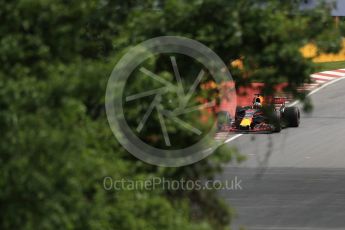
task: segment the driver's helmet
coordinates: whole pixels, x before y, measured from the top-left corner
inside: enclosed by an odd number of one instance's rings
[[[258,96],[254,98],[253,103],[253,109],[258,109],[262,107],[262,97]]]

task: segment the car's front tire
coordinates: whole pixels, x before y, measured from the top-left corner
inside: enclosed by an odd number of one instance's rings
[[[276,111],[274,115],[274,125],[273,123],[274,130],[273,130],[274,132],[279,133],[281,130],[282,129],[281,124],[281,116],[280,111]]]
[[[293,106],[291,107],[286,107],[284,111],[284,119],[289,127],[298,127],[300,123],[300,112],[298,107]]]

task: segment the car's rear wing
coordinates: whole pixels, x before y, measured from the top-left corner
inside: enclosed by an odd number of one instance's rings
[[[277,105],[285,105],[285,104],[288,99],[287,97],[273,97],[272,102],[272,104]]]

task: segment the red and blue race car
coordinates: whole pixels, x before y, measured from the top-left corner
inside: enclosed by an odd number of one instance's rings
[[[281,97],[265,98],[261,95],[257,94],[254,97],[252,105],[242,107],[238,107],[234,118],[228,117],[224,119],[225,114],[222,112],[218,113],[218,129],[220,130],[233,132],[248,133],[254,132],[255,133],[265,133],[280,132],[282,128],[289,127],[298,127],[300,123],[300,112],[298,107],[292,106],[286,106],[286,97]]]

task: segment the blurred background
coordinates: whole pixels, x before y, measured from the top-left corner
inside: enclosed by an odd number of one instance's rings
[[[319,71],[343,67],[345,58],[344,41],[342,37],[344,30],[345,5],[343,1],[313,1],[193,0],[189,1],[177,0],[89,0],[85,1],[49,0],[1,0],[0,5],[0,132],[0,229],[160,229],[229,229],[235,213],[214,190],[172,191],[158,188],[153,190],[105,190],[103,184],[104,178],[109,176],[115,179],[145,180],[160,177],[176,180],[184,179],[188,180],[211,179],[221,172],[224,163],[246,161],[239,151],[229,148],[220,148],[212,156],[192,165],[176,168],[164,168],[147,164],[133,157],[117,142],[108,125],[104,105],[104,97],[108,79],[115,64],[130,48],[147,39],[165,35],[182,36],[199,41],[214,51],[227,65],[238,87],[244,87],[254,82],[264,82],[266,94],[273,94],[276,85],[283,82],[288,83],[284,91],[303,101],[307,110],[313,107],[305,93],[297,90],[301,85],[311,82],[310,74]],[[177,146],[185,146],[198,140],[192,133],[183,132],[172,123],[166,125]],[[167,80],[172,79],[164,57],[156,57],[145,64]],[[150,100],[126,108],[128,122],[136,125],[149,104]],[[164,140],[153,133],[160,133],[160,125],[151,125],[140,138],[155,146],[162,146]],[[193,83],[198,66],[191,68],[187,61],[179,67],[184,76],[186,85]],[[128,89],[137,92],[151,84],[136,75],[128,85]],[[219,92],[210,90],[210,87],[199,87],[197,94],[208,100]],[[195,121],[195,116],[189,115],[184,120]],[[204,85],[210,81],[210,76],[205,76]]]

